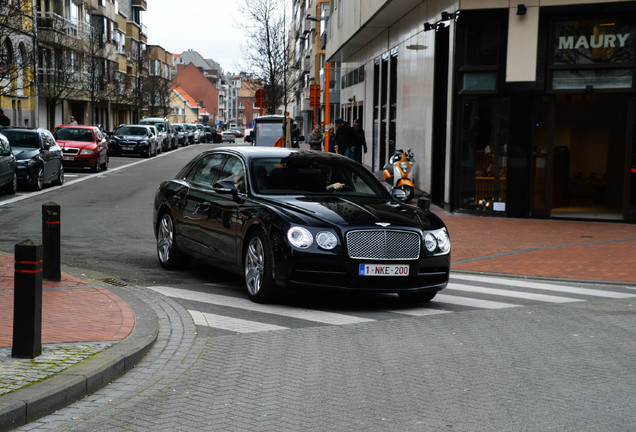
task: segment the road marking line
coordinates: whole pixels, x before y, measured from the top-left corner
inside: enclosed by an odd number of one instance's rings
[[[568,286],[564,285],[556,285],[520,280],[474,275],[473,276],[465,275],[453,275],[451,279],[458,279],[475,282],[483,282],[508,285],[510,286],[537,289],[567,293],[620,299],[621,298],[627,298],[636,297],[636,294],[618,292]]]
[[[518,304],[514,304],[478,299],[438,293],[434,299],[434,301],[456,305],[480,308],[487,309],[500,309],[513,307],[517,307],[522,306]]]
[[[557,296],[538,294],[526,292],[491,288],[453,283],[449,283],[446,289],[451,290],[487,294],[531,300],[553,303],[560,303],[579,302],[585,300]]]
[[[427,308],[423,306],[418,306],[420,307],[415,307],[411,308],[396,310],[386,310],[387,312],[406,315],[419,317],[420,316],[439,315],[437,314],[451,313],[452,311],[443,310],[430,308]]]
[[[300,309],[295,307],[276,305],[263,305],[254,303],[247,299],[238,298],[206,293],[195,292],[187,290],[161,286],[153,286],[147,288],[167,296],[205,303],[237,308],[257,312],[294,318],[327,324],[337,325],[341,325],[376,321],[376,320],[335,313],[304,309]]]
[[[289,329],[288,327],[279,326],[234,318],[218,315],[192,310],[188,310],[192,317],[196,325],[216,328],[241,333],[253,333]]]

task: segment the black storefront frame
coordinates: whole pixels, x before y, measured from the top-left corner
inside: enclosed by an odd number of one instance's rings
[[[467,69],[461,65],[463,60],[465,23],[494,18],[500,21],[507,31],[508,10],[462,11],[457,22],[456,65],[454,69],[454,100],[452,117],[454,121],[452,141],[451,211],[471,213],[483,213],[482,209],[467,209],[461,207],[461,141],[463,136],[462,111],[463,100],[466,95],[504,98],[509,101],[510,110],[509,117],[510,129],[508,155],[507,195],[505,212],[485,212],[495,216],[524,217],[550,217],[552,191],[548,190],[545,198],[548,211],[541,214],[532,211],[532,139],[533,101],[542,94],[552,99],[551,123],[555,115],[555,95],[566,93],[578,94],[581,90],[551,90],[552,59],[553,21],[558,20],[582,20],[617,14],[624,18],[636,16],[626,4],[611,3],[592,5],[556,7],[545,7],[541,8],[537,65],[537,81],[529,83],[504,83],[506,58],[507,34],[501,36],[499,60],[497,66],[497,88],[493,91],[465,91],[461,90],[462,74]],[[630,205],[630,183],[631,195],[635,195],[636,180],[629,178],[630,153],[636,152],[636,121],[635,70],[631,89],[610,89],[596,90],[600,93],[610,93],[631,94],[625,113],[625,138],[624,161],[623,220],[636,220],[636,203],[633,198]],[[552,141],[549,150],[546,182],[552,184],[554,158]]]

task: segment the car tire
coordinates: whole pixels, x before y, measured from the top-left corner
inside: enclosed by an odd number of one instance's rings
[[[38,191],[42,190],[43,186],[43,177],[44,173],[43,168],[42,166],[39,166],[36,171],[33,181],[32,188],[37,191]]]
[[[102,168],[103,170],[107,170],[109,165],[109,156],[107,153],[105,160],[106,161],[102,164]]]
[[[256,231],[251,236],[248,241],[245,251],[243,264],[244,270],[244,279],[249,298],[256,303],[266,303],[270,302],[276,298],[278,293],[275,285],[272,273],[272,261],[269,238],[261,231]]]
[[[96,159],[95,164],[91,167],[91,171],[95,173],[97,173],[101,171],[101,165],[99,155],[98,155]]]
[[[61,185],[64,183],[65,177],[64,172],[64,168],[63,164],[60,164],[59,170],[58,173],[58,177],[53,182],[54,185]]]
[[[5,186],[5,191],[9,194],[15,194],[17,190],[18,185],[17,176],[17,175],[14,171],[12,180],[9,184]]]
[[[172,216],[167,210],[161,213],[156,229],[157,247],[157,253],[160,264],[163,268],[172,270],[186,267],[189,263],[192,260],[178,248],[176,241],[174,224]]]
[[[401,299],[410,303],[425,303],[431,301],[436,295],[438,291],[426,291],[422,292],[407,292],[399,293],[399,296]]]

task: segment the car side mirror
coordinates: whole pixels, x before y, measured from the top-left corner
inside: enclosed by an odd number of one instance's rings
[[[395,199],[400,200],[406,199],[407,195],[405,191],[403,189],[397,188],[393,188],[391,192],[391,196]]]
[[[213,184],[213,190],[219,194],[223,194],[232,195],[233,200],[239,203],[243,203],[244,200],[239,197],[239,193],[235,185],[232,181],[225,180],[221,180]]]
[[[44,142],[42,145],[42,148],[45,150],[49,150],[51,146],[50,145],[48,142]]]

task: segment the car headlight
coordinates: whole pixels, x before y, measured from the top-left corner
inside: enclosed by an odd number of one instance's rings
[[[287,233],[287,237],[290,243],[294,246],[298,248],[305,249],[309,247],[313,244],[313,237],[309,230],[305,228],[297,226],[294,226],[289,229]]]
[[[80,155],[91,155],[97,153],[93,150],[88,149],[84,149],[80,151]]]
[[[451,246],[450,239],[447,232],[445,228],[430,232],[425,236],[424,240],[426,249],[430,252],[436,255],[440,255],[447,254],[450,250]]]
[[[149,145],[149,141],[145,140],[144,141],[140,141],[139,144],[140,145],[145,145],[145,146]]]
[[[336,247],[338,242],[337,237],[333,233],[326,231],[321,231],[316,236],[316,241],[319,246],[324,249],[330,250]]]

